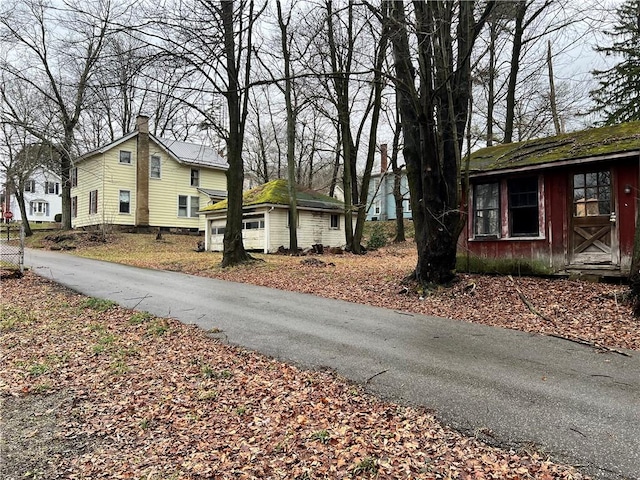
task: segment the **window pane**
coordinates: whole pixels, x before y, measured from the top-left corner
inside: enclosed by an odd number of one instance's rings
[[[597,186],[597,183],[598,177],[597,173],[587,173],[585,176],[586,186],[590,187],[591,186]]]
[[[124,163],[129,164],[131,163],[131,152],[127,151],[120,151],[120,163]]]
[[[120,191],[119,196],[119,212],[122,213],[130,213],[130,192],[128,191]]]
[[[191,217],[198,217],[199,205],[199,197],[195,196],[191,196],[193,197],[190,197],[191,201],[190,208]]]
[[[492,183],[490,184],[483,184],[475,185],[474,190],[475,228],[474,230],[476,235],[485,236],[499,236],[500,231],[499,196],[499,183]]]
[[[186,196],[179,196],[178,199],[178,216],[181,217],[187,217],[188,213],[188,197]]]
[[[161,164],[160,157],[155,155],[151,157],[150,162],[150,177],[153,178],[161,178]]]
[[[584,187],[585,185],[585,181],[584,174],[575,174],[574,177],[574,187]]]
[[[608,171],[598,172],[598,181],[600,185],[606,185],[606,186],[610,185],[610,172]]]

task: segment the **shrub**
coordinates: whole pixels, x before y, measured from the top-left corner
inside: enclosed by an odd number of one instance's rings
[[[372,227],[367,247],[370,250],[374,250],[386,246],[388,241],[383,225],[379,224],[374,224]]]

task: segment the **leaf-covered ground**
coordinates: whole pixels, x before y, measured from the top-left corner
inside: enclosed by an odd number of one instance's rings
[[[302,370],[246,350],[221,344],[199,328],[114,306],[109,302],[82,297],[28,272],[25,277],[2,280],[0,395],[2,402],[2,459],[0,473],[1,478],[81,479],[118,478],[153,479],[318,479],[322,478],[459,479],[583,479],[574,469],[553,464],[531,450],[509,451],[490,447],[440,425],[429,412],[382,402],[330,372]],[[290,267],[301,278],[315,279],[317,287],[338,297],[339,286],[318,279],[321,272],[329,279],[347,275],[337,267]],[[397,285],[381,271],[371,275],[371,281],[345,297],[354,300],[381,287],[395,290]],[[247,279],[252,269],[235,269],[235,275]],[[273,272],[272,281],[277,286],[280,275]],[[264,273],[272,268],[262,265]]]
[[[640,350],[640,321],[634,320],[630,306],[625,300],[628,286],[570,280],[461,274],[458,283],[451,288],[421,294],[402,282],[416,265],[416,251],[413,242],[389,246],[362,256],[349,254],[299,257],[272,255],[255,255],[265,261],[228,269],[220,269],[220,254],[194,252],[199,237],[164,234],[163,241],[155,241],[155,235],[109,235],[107,243],[77,242],[76,254],[150,268],[165,269],[307,293],[415,313],[427,314],[519,330],[560,336],[605,347]]]

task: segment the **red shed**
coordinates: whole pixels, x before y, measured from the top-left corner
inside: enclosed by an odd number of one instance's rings
[[[598,128],[547,138],[485,148],[472,154],[470,165],[469,213],[467,225],[460,238],[460,252],[474,258],[492,261],[509,260],[532,266],[533,270],[551,273],[585,273],[606,276],[625,276],[629,274],[633,248],[640,179],[640,121],[610,127]]]

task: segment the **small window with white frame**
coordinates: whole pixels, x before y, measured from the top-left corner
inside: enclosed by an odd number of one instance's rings
[[[97,214],[98,210],[98,190],[93,190],[89,192],[89,214]]]
[[[195,168],[191,168],[190,179],[190,185],[193,187],[199,187],[200,185],[200,170]]]
[[[122,164],[131,164],[132,158],[132,156],[131,151],[121,150],[119,152],[119,163]]]
[[[337,214],[331,214],[330,217],[330,228],[336,230],[340,229],[340,216]]]
[[[26,192],[35,193],[36,191],[36,184],[35,180],[31,179],[30,179],[25,182],[24,191]]]
[[[161,177],[161,157],[158,155],[152,155],[150,158],[150,178],[160,179]]]
[[[490,237],[500,237],[500,208],[499,183],[487,183],[485,184],[478,184],[474,186],[474,232],[475,236]]]
[[[127,190],[119,190],[119,214],[131,214],[131,192]]]

